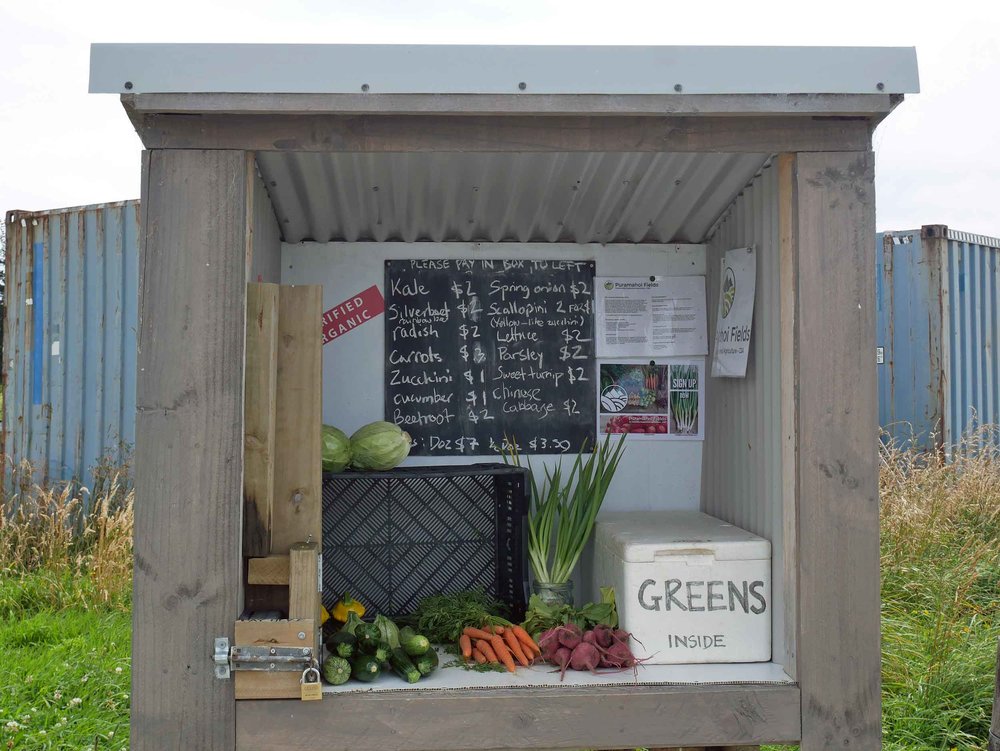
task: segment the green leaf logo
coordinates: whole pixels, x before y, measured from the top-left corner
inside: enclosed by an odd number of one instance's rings
[[[725,271],[725,275],[722,292],[722,317],[727,318],[735,299],[736,291],[735,277],[731,268],[727,267]]]

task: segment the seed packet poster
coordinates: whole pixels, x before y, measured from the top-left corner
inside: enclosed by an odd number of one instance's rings
[[[640,363],[600,363],[598,431],[602,434],[629,434],[630,438],[653,440],[703,440],[704,383],[704,357]]]

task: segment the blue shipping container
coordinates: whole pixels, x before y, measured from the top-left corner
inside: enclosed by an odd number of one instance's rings
[[[7,461],[6,481],[21,484],[30,480],[27,474],[10,472],[28,461],[32,466],[31,482],[74,480],[90,485],[93,470],[104,456],[119,464],[127,459],[134,441],[139,225],[139,201],[130,201],[41,212],[12,211],[7,213],[6,300],[3,363],[4,384],[3,451]]]
[[[930,449],[951,447],[976,426],[1000,423],[1000,367],[995,346],[999,335],[998,308],[1000,239],[955,231],[941,225],[926,225],[918,230],[879,233],[876,238],[877,351],[880,423],[897,441]]]

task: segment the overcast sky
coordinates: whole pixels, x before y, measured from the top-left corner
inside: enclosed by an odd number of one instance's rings
[[[1000,237],[1000,11],[996,2],[948,2],[925,11],[915,2],[850,1],[818,5],[799,2],[669,2],[507,0],[407,2],[384,0],[284,0],[280,2],[177,0],[166,3],[29,0],[0,0],[0,81],[3,93],[0,108],[0,209],[43,209],[139,197],[139,142],[115,95],[87,95],[90,42],[427,43],[696,45],[709,44],[917,46],[922,93],[910,96],[875,133],[878,229],[902,229],[935,224]]]

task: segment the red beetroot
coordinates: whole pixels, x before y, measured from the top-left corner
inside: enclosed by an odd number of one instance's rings
[[[559,647],[555,652],[551,662],[561,669],[561,680],[563,680],[567,667],[570,667],[572,654],[571,650],[565,647]]]
[[[598,646],[605,649],[611,646],[614,642],[613,630],[609,627],[604,625],[598,625],[593,630],[594,637]]]
[[[595,646],[599,646],[596,633],[592,629],[583,633],[582,642],[594,645]]]
[[[596,646],[586,642],[580,642],[572,652],[570,660],[570,666],[575,670],[586,670],[593,671],[600,665],[601,657]]]
[[[548,662],[554,662],[555,655],[560,646],[559,641],[559,626],[546,631],[540,635],[537,642],[540,649],[542,659]]]
[[[613,644],[602,652],[600,660],[601,667],[616,668],[628,668],[636,666],[640,663],[631,652],[625,643],[618,641]]]
[[[568,624],[558,629],[558,638],[560,645],[573,650],[581,643],[583,634],[580,628],[574,624]]]

